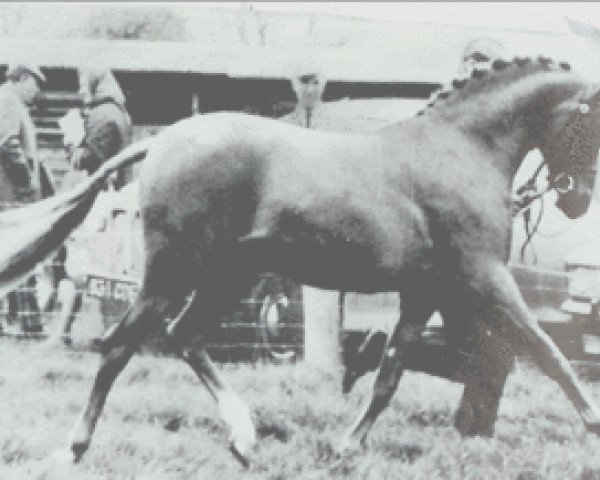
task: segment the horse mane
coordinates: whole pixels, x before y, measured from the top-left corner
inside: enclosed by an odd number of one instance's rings
[[[443,103],[444,105],[455,99],[464,99],[480,91],[490,84],[490,80],[496,80],[507,79],[512,80],[540,72],[560,71],[565,72],[571,72],[571,67],[569,63],[562,61],[555,61],[549,57],[539,56],[535,59],[517,56],[510,61],[499,57],[494,59],[476,50],[462,60],[466,61],[472,60],[475,64],[469,76],[453,79],[450,84],[441,87],[433,92],[426,107],[418,112],[417,116],[423,115],[427,111]]]

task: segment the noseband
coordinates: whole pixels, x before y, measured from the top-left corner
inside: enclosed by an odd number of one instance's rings
[[[513,215],[516,216],[529,209],[533,202],[541,198],[547,193],[553,190],[560,196],[567,193],[575,188],[575,182],[574,177],[570,174],[562,172],[549,179],[548,184],[545,188],[539,189],[536,184],[536,180],[541,170],[547,163],[544,159],[542,161],[530,179],[518,188],[516,192],[516,196],[513,200]]]

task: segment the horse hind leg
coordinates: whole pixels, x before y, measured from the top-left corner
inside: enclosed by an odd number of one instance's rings
[[[379,414],[387,407],[397,387],[405,366],[406,352],[408,345],[418,337],[434,310],[431,299],[423,298],[423,293],[416,290],[403,291],[400,319],[386,345],[369,403],[344,438],[340,450],[341,452],[352,449],[366,446],[366,438]]]
[[[228,309],[238,304],[243,295],[231,292],[227,295],[221,297],[216,291],[204,290],[200,293],[193,292],[180,313],[167,327],[167,337],[173,350],[191,367],[218,405],[220,416],[230,431],[230,450],[234,456],[244,467],[248,467],[250,453],[256,443],[256,433],[251,412],[248,406],[221,376],[211,360],[205,348],[204,342],[198,332],[198,322],[200,318],[208,315],[212,317],[220,316]],[[194,347],[189,347],[189,338],[195,338]]]
[[[83,413],[75,427],[71,436],[70,448],[73,461],[78,462],[89,447],[97,422],[114,381],[137,349],[151,325],[160,322],[165,317],[171,302],[167,298],[155,296],[147,296],[142,289],[134,305],[125,315],[119,323],[119,328],[115,329],[109,345],[104,347],[101,353],[101,360],[87,405]]]

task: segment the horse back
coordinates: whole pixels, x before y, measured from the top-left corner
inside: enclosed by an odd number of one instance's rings
[[[215,207],[237,219],[243,213],[234,208],[242,203],[254,206],[277,185],[280,194],[287,189],[295,197],[294,185],[311,183],[321,189],[342,185],[341,176],[347,176],[347,169],[368,157],[372,143],[368,137],[359,139],[349,136],[338,136],[287,125],[280,122],[247,115],[224,112],[190,118],[165,129],[149,151],[140,174],[141,211],[169,205],[173,221],[184,221],[183,215],[193,211],[197,213],[215,213]]]
[[[326,244],[323,252],[347,250],[350,258],[356,251],[376,256],[377,263],[392,266],[406,258],[406,253],[421,249],[427,236],[426,227],[418,208],[396,183],[397,163],[384,152],[378,135],[341,135],[313,131],[251,116],[223,113],[196,117],[164,130],[149,152],[140,175],[141,207],[147,246],[152,252],[183,243],[199,254],[234,248],[239,239],[256,231],[267,231],[271,238],[284,239],[293,252],[295,246],[306,241],[306,232]],[[405,241],[397,243],[398,235]]]

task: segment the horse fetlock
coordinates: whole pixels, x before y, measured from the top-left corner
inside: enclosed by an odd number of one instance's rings
[[[73,463],[78,463],[89,447],[91,442],[91,437],[90,430],[86,427],[85,418],[83,415],[71,434],[70,441],[70,451],[72,455]]]
[[[581,416],[588,431],[597,435],[600,435],[600,418],[596,409],[591,407],[589,407],[581,411]]]
[[[230,445],[229,449],[232,454],[237,461],[242,465],[242,467],[246,469],[249,468],[250,460],[249,462],[249,457],[247,453],[243,453],[239,448],[234,442],[231,442]]]

